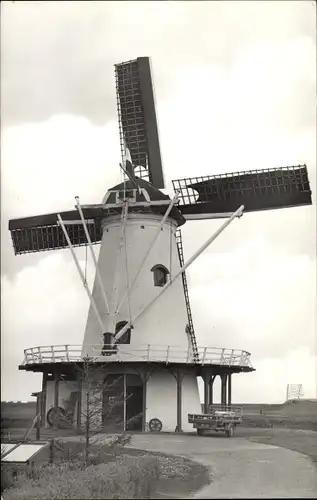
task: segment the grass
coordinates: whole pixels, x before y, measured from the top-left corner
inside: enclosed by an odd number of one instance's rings
[[[239,431],[239,436],[245,437],[251,441],[286,448],[309,456],[317,466],[317,433],[311,430],[289,429],[282,428],[264,429],[241,429]]]
[[[124,445],[128,444],[131,436],[118,436],[113,439],[111,443],[106,446],[91,446],[88,463],[86,462],[83,443],[65,442],[55,439],[54,453],[51,457],[53,464],[26,465],[22,467],[14,464],[2,466],[1,475],[1,488],[4,500],[14,500],[56,498],[64,499],[95,498],[105,499],[112,498],[150,498],[155,492],[156,486],[160,473],[160,467],[157,459],[148,455],[146,456],[130,457],[123,454]]]
[[[176,497],[181,498],[187,496],[190,492],[195,492],[210,482],[210,472],[208,468],[199,463],[187,458],[179,456],[171,456],[156,452],[147,453],[142,450],[131,448],[124,449],[124,454],[131,456],[152,456],[158,460],[160,468],[160,476],[157,485],[157,493],[154,498],[164,496],[164,498],[171,498]]]
[[[106,463],[82,467],[82,462],[67,462],[33,469],[31,474],[26,471],[13,480],[12,486],[3,493],[3,500],[22,500],[63,499],[118,499],[151,498],[154,492],[159,475],[159,465],[156,459],[149,457],[143,457],[133,458],[121,457],[114,462]]]
[[[296,429],[317,431],[317,416],[313,417],[313,416],[263,416],[247,416],[249,415],[243,417],[243,427],[252,428],[273,428]]]
[[[188,459],[154,453],[150,453],[132,448],[121,447],[124,442],[119,446],[99,445],[92,446],[88,466],[84,463],[84,444],[80,442],[63,440],[56,440],[54,459],[54,465],[44,465],[40,467],[28,467],[23,471],[19,470],[15,479],[12,470],[8,468],[2,471],[2,489],[4,489],[3,500],[15,500],[53,498],[158,498],[162,496],[171,498],[175,495],[185,495],[198,489],[209,481],[209,474],[207,469],[201,465]],[[91,481],[87,479],[87,474],[91,477]]]

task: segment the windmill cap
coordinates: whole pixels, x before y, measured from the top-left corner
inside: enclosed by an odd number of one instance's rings
[[[121,191],[133,191],[133,198],[135,202],[147,202],[143,192],[138,190],[135,185],[146,190],[146,192],[151,201],[167,201],[172,199],[163,193],[146,180],[135,177],[133,182],[130,180],[121,183],[109,189],[110,193],[106,200],[107,205],[116,203],[116,192]],[[134,208],[139,212],[144,210],[145,213],[156,213],[164,215],[169,205],[163,204],[165,205],[146,206],[142,207],[138,206]],[[179,227],[184,224],[185,220],[183,216],[175,205],[170,212],[169,217],[175,219]],[[133,203],[129,207],[129,211],[133,211]],[[118,211],[121,211],[121,207],[118,205]]]

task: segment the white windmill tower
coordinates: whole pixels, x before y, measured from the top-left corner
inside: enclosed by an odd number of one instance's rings
[[[16,254],[69,247],[90,300],[90,307],[82,346],[44,346],[25,350],[25,360],[20,369],[43,372],[43,387],[41,399],[42,419],[51,410],[57,411],[66,397],[77,393],[77,424],[80,425],[80,398],[73,367],[87,355],[102,367],[103,377],[120,380],[111,396],[115,398],[120,393],[130,396],[120,408],[123,430],[131,416],[141,414],[139,429],[145,430],[149,424],[150,429],[172,431],[192,430],[187,418],[188,413],[200,413],[200,404],[197,377],[201,376],[204,381],[204,400],[206,411],[213,400],[213,383],[218,374],[221,378],[221,404],[231,404],[231,377],[233,373],[253,371],[249,353],[221,347],[197,346],[190,307],[185,270],[235,218],[242,216],[241,212],[311,204],[311,197],[306,166],[246,172],[234,174],[173,181],[176,194],[172,199],[160,191],[164,187],[149,59],[145,57],[116,65],[116,83],[124,181],[107,191],[101,203],[96,205],[81,205],[78,197],[74,211],[13,220],[9,224]],[[180,226],[188,220],[224,218],[225,222],[188,261],[184,263]],[[91,292],[78,262],[74,247],[88,244],[96,269],[95,283]],[[95,256],[93,244],[101,242],[98,263]],[[104,402],[105,409],[111,403],[108,392]]]

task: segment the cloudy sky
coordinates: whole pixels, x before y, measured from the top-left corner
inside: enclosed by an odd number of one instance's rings
[[[314,206],[246,215],[234,223],[190,268],[188,276],[195,327],[199,344],[251,350],[256,373],[234,377],[234,400],[244,402],[280,402],[285,400],[286,383],[302,383],[306,397],[316,397],[316,11],[311,1],[115,2],[19,2],[1,2],[1,246],[2,400],[29,400],[31,392],[40,389],[40,376],[17,371],[25,347],[81,342],[88,310],[88,301],[70,256],[64,251],[14,257],[7,225],[10,218],[70,209],[74,204],[74,196],[79,195],[82,203],[100,202],[108,187],[119,180],[119,149],[113,64],[141,56],[151,56],[154,76],[161,147],[168,192],[171,193],[171,179],[187,176],[215,174],[248,169],[307,164],[313,192]],[[185,258],[190,256],[219,225],[219,221],[187,222],[183,230]],[[92,281],[93,266],[90,260],[88,270]],[[84,263],[84,250],[79,250],[78,256]]]

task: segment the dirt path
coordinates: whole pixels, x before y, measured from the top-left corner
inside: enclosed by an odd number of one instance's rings
[[[165,435],[142,434],[133,436],[132,444],[134,448],[182,456],[196,461],[210,468],[212,482],[195,494],[187,498],[317,498],[317,471],[310,459],[303,454],[274,446],[252,442],[244,438],[238,437],[228,439],[222,436],[197,437],[196,435]]]

